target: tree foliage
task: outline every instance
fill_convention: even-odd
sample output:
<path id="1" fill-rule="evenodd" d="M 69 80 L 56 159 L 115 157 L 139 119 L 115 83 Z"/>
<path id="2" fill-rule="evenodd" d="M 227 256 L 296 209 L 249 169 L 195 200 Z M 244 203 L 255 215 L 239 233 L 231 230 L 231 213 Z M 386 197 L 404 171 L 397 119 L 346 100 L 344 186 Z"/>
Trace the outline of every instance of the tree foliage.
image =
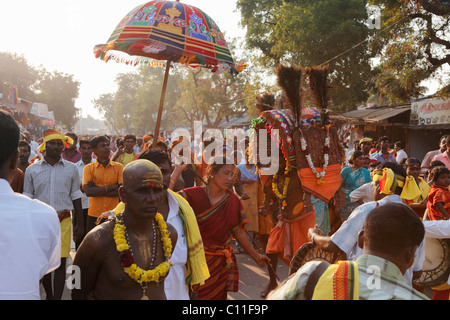
<path id="1" fill-rule="evenodd" d="M 54 110 L 55 120 L 70 129 L 73 128 L 77 120 L 77 113 L 78 111 L 75 107 L 75 101 L 78 97 L 80 83 L 74 79 L 74 75 L 65 74 L 57 71 L 49 72 L 43 67 L 36 68 L 30 65 L 24 56 L 6 52 L 0 52 L 0 80 L 5 81 L 17 87 L 20 98 L 33 102 L 46 103 L 50 112 Z"/>
<path id="2" fill-rule="evenodd" d="M 0 52 L 0 80 L 5 81 L 17 87 L 20 97 L 32 101 L 35 97 L 35 90 L 39 77 L 39 71 L 30 65 L 24 56 L 21 56 L 14 53 L 6 52 Z"/>
<path id="3" fill-rule="evenodd" d="M 242 98 L 244 92 L 245 78 L 240 76 L 232 77 L 227 71 L 220 74 L 214 74 L 206 69 L 171 68 L 164 99 L 163 116 L 161 126 L 161 130 L 173 129 L 177 126 L 192 126 L 194 121 L 202 121 L 208 126 L 215 126 L 231 115 L 243 115 L 247 109 Z M 114 93 L 103 95 L 93 101 L 94 105 L 119 130 L 124 128 L 127 132 L 146 133 L 153 132 L 155 125 L 161 97 L 161 91 L 164 74 L 162 68 L 149 67 L 139 67 L 136 71 L 118 74 L 115 80 L 118 90 Z"/>
<path id="4" fill-rule="evenodd" d="M 365 1 L 355 0 L 323 0 L 319 1 L 309 0 L 272 1 L 264 0 L 238 0 L 237 5 L 241 12 L 241 22 L 247 29 L 246 39 L 249 49 L 258 49 L 261 53 L 259 63 L 275 67 L 280 63 L 301 65 L 305 67 L 317 65 L 328 64 L 330 68 L 330 82 L 333 88 L 330 93 L 332 101 L 331 106 L 337 109 L 350 109 L 368 98 L 367 81 L 371 78 L 370 54 L 365 41 L 372 31 L 366 26 L 367 16 Z"/>
<path id="5" fill-rule="evenodd" d="M 450 7 L 442 1 L 432 0 L 418 0 L 414 1 L 406 0 L 401 1 L 393 0 L 369 0 L 370 4 L 381 6 L 381 29 L 386 28 L 388 32 L 383 32 L 373 40 L 370 47 L 374 55 L 378 56 L 380 60 L 377 73 L 372 82 L 374 91 L 387 97 L 394 102 L 407 102 L 413 97 L 417 97 L 424 94 L 427 89 L 424 85 L 424 80 L 440 79 L 440 93 L 444 96 L 449 95 L 450 91 L 449 79 L 441 78 L 445 67 L 450 61 L 450 24 L 449 19 Z"/>
<path id="6" fill-rule="evenodd" d="M 55 71 L 51 73 L 44 70 L 41 73 L 41 78 L 38 84 L 39 91 L 36 97 L 39 102 L 47 104 L 49 111 L 54 111 L 55 119 L 64 125 L 67 129 L 72 130 L 78 118 L 78 110 L 75 106 L 75 102 L 78 97 L 80 83 L 74 79 L 73 75 L 66 74 Z"/>
<path id="7" fill-rule="evenodd" d="M 204 69 L 196 69 L 192 70 L 186 70 L 183 80 L 180 84 L 180 98 L 176 105 L 175 110 L 181 110 L 183 117 L 189 121 L 187 124 L 192 125 L 194 121 L 201 121 L 210 127 L 215 127 L 223 120 L 228 120 L 231 115 L 238 117 L 244 115 L 246 108 L 243 98 L 245 81 L 244 73 L 234 77 L 227 72 L 220 74 L 214 74 Z"/>

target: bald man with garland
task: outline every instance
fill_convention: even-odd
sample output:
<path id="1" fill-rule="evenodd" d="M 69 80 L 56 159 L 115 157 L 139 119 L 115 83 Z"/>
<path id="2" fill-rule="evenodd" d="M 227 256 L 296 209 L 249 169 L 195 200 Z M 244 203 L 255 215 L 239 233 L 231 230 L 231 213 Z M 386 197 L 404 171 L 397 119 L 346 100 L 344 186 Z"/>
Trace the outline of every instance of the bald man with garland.
<path id="1" fill-rule="evenodd" d="M 124 211 L 114 220 L 108 221 L 98 226 L 89 232 L 78 250 L 73 263 L 80 268 L 81 280 L 81 288 L 72 290 L 72 299 L 119 300 L 165 300 L 164 280 L 169 271 L 169 259 L 177 240 L 176 230 L 170 224 L 166 224 L 158 212 L 158 203 L 163 195 L 163 177 L 159 167 L 147 160 L 136 160 L 126 166 L 123 172 L 123 184 L 119 189 L 119 195 L 125 206 Z"/>

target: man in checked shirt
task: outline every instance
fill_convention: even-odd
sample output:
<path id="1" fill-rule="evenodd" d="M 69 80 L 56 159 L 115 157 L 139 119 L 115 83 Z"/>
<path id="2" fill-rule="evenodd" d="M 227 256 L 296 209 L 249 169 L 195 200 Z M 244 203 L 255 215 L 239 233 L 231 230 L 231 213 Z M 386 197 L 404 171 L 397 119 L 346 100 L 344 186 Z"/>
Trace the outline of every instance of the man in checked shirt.
<path id="1" fill-rule="evenodd" d="M 77 217 L 77 225 L 74 227 L 73 234 L 75 241 L 84 233 L 84 225 L 81 200 L 82 194 L 80 190 L 80 182 L 78 170 L 75 164 L 61 158 L 61 154 L 65 148 L 69 147 L 73 142 L 71 138 L 53 130 L 47 130 L 44 134 L 44 141 L 37 149 L 44 154 L 44 158 L 28 167 L 26 173 L 24 180 L 24 190 L 23 194 L 33 199 L 37 199 L 51 206 L 57 211 L 61 226 L 61 263 L 59 268 L 54 271 L 54 281 L 53 286 L 51 280 L 51 274 L 47 274 L 43 279 L 43 284 L 46 294 L 47 299 L 60 300 L 64 289 L 66 273 L 66 259 L 69 255 L 71 242 L 71 230 L 72 222 L 71 213 Z"/>

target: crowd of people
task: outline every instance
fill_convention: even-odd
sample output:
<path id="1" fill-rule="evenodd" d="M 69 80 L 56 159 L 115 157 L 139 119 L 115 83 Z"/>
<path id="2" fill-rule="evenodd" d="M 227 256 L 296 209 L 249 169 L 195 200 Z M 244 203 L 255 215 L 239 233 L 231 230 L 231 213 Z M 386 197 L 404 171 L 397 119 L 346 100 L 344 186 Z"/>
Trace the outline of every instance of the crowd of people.
<path id="1" fill-rule="evenodd" d="M 275 214 L 261 211 L 265 197 L 256 165 L 248 163 L 247 153 L 234 152 L 227 158 L 226 145 L 210 159 L 202 158 L 201 164 L 175 162 L 172 150 L 181 140 L 172 141 L 151 135 L 115 137 L 105 135 L 82 137 L 73 132 L 47 131 L 35 141 L 27 132 L 21 132 L 12 117 L 0 111 L 0 140 L 2 147 L 0 162 L 0 191 L 1 205 L 0 244 L 9 258 L 0 263 L 0 299 L 40 299 L 40 284 L 44 287 L 46 299 L 61 299 L 66 282 L 67 259 L 74 250 L 74 265 L 80 269 L 80 285 L 71 290 L 72 299 L 115 299 L 226 300 L 228 292 L 238 291 L 239 275 L 236 254 L 245 251 L 261 268 L 268 268 L 269 274 L 276 275 L 276 255 L 267 254 L 266 247 L 276 241 L 272 232 L 278 219 Z M 346 205 L 334 209 L 334 214 L 340 217 L 339 227 L 333 228 L 327 211 L 319 217 L 316 211 L 316 226 L 308 231 L 310 241 L 325 251 L 346 253 L 348 260 L 332 265 L 315 262 L 308 263 L 282 283 L 272 282 L 261 294 L 269 299 L 332 299 L 334 274 L 350 267 L 360 271 L 345 276 L 353 283 L 360 283 L 358 299 L 428 299 L 420 287 L 413 287 L 412 281 L 419 276 L 425 258 L 424 237 L 450 238 L 448 222 L 450 211 L 450 135 L 440 138 L 439 149 L 430 151 L 422 161 L 407 156 L 402 142 L 396 142 L 392 149 L 389 137 L 382 137 L 376 142 L 367 137 L 363 138 L 346 154 L 347 160 L 341 167 L 342 184 L 338 191 L 344 195 Z M 361 284 L 370 276 L 367 267 L 380 265 L 383 290 L 369 290 Z M 433 299 L 449 299 L 450 288 L 448 284 L 433 291 Z M 196 155 L 192 150 L 182 157 L 191 159 Z"/>

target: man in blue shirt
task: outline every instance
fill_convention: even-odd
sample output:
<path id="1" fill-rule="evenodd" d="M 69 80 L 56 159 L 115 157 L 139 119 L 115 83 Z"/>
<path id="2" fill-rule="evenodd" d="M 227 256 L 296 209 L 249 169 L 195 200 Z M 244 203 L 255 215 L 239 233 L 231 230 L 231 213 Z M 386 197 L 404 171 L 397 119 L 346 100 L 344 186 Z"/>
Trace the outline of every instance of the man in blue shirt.
<path id="1" fill-rule="evenodd" d="M 381 150 L 376 154 L 374 158 L 375 160 L 383 163 L 386 162 L 396 162 L 396 158 L 389 152 L 390 141 L 390 137 L 384 136 L 379 139 L 379 142 L 381 146 Z"/>

